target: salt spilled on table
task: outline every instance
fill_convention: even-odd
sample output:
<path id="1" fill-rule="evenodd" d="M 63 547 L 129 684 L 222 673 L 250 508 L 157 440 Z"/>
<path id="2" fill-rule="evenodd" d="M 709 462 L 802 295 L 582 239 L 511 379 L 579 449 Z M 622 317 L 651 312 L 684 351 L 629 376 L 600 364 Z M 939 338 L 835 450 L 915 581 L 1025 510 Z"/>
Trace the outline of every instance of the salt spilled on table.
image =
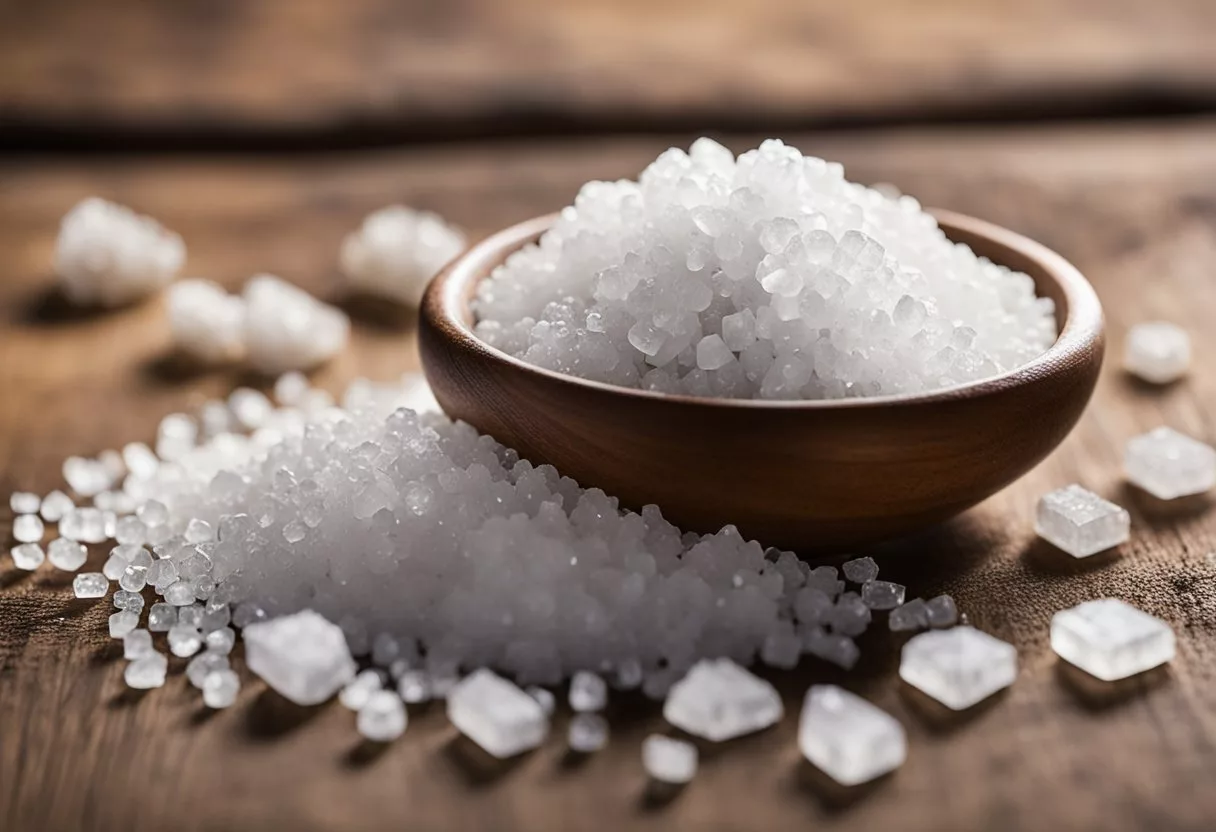
<path id="1" fill-rule="evenodd" d="M 415 306 L 420 303 L 426 285 L 433 276 L 466 246 L 465 236 L 434 213 L 393 205 L 378 210 L 366 216 L 360 228 L 347 236 L 340 251 L 340 265 L 349 285 L 353 288 Z"/>
<path id="2" fill-rule="evenodd" d="M 1180 327 L 1170 322 L 1156 321 L 1137 324 L 1131 327 L 1126 338 L 1124 357 L 1124 366 L 1130 372 L 1146 381 L 1157 384 L 1167 384 L 1180 378 L 1187 372 L 1191 358 L 1190 336 Z"/>
<path id="3" fill-rule="evenodd" d="M 450 722 L 468 738 L 494 757 L 501 758 L 511 757 L 539 746 L 548 734 L 548 718 L 541 704 L 515 685 L 486 669 L 480 669 L 464 678 L 447 695 L 447 714 Z"/>
<path id="4" fill-rule="evenodd" d="M 1008 686 L 1017 678 L 1017 650 L 1008 643 L 968 626 L 959 626 L 944 630 L 935 630 L 919 634 L 902 647 L 899 674 L 904 681 L 955 711 L 966 709 Z"/>
<path id="5" fill-rule="evenodd" d="M 1129 481 L 1160 500 L 1170 500 L 1206 492 L 1216 485 L 1216 449 L 1170 428 L 1162 426 L 1128 441 L 1124 456 L 1124 470 Z"/>
<path id="6" fill-rule="evenodd" d="M 284 697 L 299 705 L 315 705 L 330 698 L 355 676 L 356 668 L 341 629 L 312 610 L 305 611 L 246 626 L 242 632 L 248 668 Z"/>
<path id="7" fill-rule="evenodd" d="M 1073 484 L 1049 493 L 1041 497 L 1036 510 L 1035 531 L 1040 537 L 1076 558 L 1088 557 L 1126 542 L 1130 536 L 1130 516 L 1126 510 L 1077 485 Z"/>
<path id="8" fill-rule="evenodd" d="M 1175 635 L 1165 621 L 1150 615 L 1119 599 L 1105 598 L 1086 602 L 1055 614 L 1051 620 L 1051 647 L 1061 658 L 1103 681 L 1115 681 L 1149 670 L 1172 660 L 1175 654 Z"/>
<path id="9" fill-rule="evenodd" d="M 763 729 L 779 721 L 784 713 L 781 698 L 773 686 L 728 659 L 707 660 L 699 661 L 671 690 L 663 708 L 664 718 L 674 726 L 696 736 L 718 742 Z"/>
<path id="10" fill-rule="evenodd" d="M 695 746 L 685 741 L 653 733 L 643 741 L 642 750 L 643 765 L 648 775 L 656 781 L 674 785 L 682 785 L 691 781 L 695 775 L 698 767 L 698 753 Z"/>
<path id="11" fill-rule="evenodd" d="M 663 153 L 635 181 L 589 182 L 537 243 L 516 251 L 479 286 L 474 306 L 477 334 L 491 345 L 537 366 L 623 386 L 706 397 L 812 399 L 915 393 L 986 378 L 1021 365 L 1045 351 L 1056 339 L 1053 301 L 1035 296 L 1032 279 L 994 264 L 949 239 L 911 196 L 894 198 L 845 180 L 842 167 L 771 140 L 737 158 L 724 147 L 703 137 L 686 152 L 673 148 Z"/>
<path id="12" fill-rule="evenodd" d="M 799 748 L 807 760 L 842 785 L 851 786 L 870 781 L 901 766 L 906 759 L 907 749 L 906 734 L 901 724 L 888 714 L 860 697 L 834 685 L 815 685 L 810 688 L 805 696 L 800 719 L 798 738 Z"/>

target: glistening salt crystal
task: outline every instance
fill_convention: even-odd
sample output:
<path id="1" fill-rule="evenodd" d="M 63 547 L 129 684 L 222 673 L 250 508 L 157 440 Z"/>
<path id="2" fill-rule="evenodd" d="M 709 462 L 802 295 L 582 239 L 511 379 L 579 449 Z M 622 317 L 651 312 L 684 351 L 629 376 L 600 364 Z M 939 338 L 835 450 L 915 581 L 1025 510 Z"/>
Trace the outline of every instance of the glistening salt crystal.
<path id="1" fill-rule="evenodd" d="M 11 548 L 10 553 L 14 566 L 18 569 L 28 571 L 35 570 L 45 562 L 46 555 L 41 545 L 37 543 L 23 543 Z"/>
<path id="2" fill-rule="evenodd" d="M 1216 483 L 1216 450 L 1206 444 L 1167 427 L 1160 427 L 1127 441 L 1124 457 L 1124 467 L 1128 480 L 1159 499 L 1170 500 L 1209 491 Z"/>
<path id="3" fill-rule="evenodd" d="M 36 494 L 29 492 L 14 492 L 10 497 L 10 507 L 14 514 L 34 514 L 39 512 L 42 502 L 40 497 Z"/>
<path id="4" fill-rule="evenodd" d="M 1186 373 L 1191 359 L 1191 348 L 1189 336 L 1181 327 L 1169 322 L 1156 321 L 1137 324 L 1129 329 L 1126 339 L 1124 357 L 1124 367 L 1130 372 L 1149 382 L 1163 384 L 1175 381 Z"/>
<path id="5" fill-rule="evenodd" d="M 1119 599 L 1107 598 L 1087 602 L 1055 614 L 1051 623 L 1051 645 L 1057 655 L 1099 679 L 1113 681 L 1140 673 L 1170 661 L 1175 655 L 1175 635 L 1165 621 L 1150 615 Z"/>
<path id="6" fill-rule="evenodd" d="M 1130 533 L 1130 517 L 1127 511 L 1074 483 L 1045 495 L 1039 501 L 1036 512 L 1035 531 L 1041 537 L 1076 558 L 1084 558 L 1119 545 L 1128 540 Z"/>
<path id="7" fill-rule="evenodd" d="M 548 718 L 542 706 L 533 698 L 508 681 L 485 669 L 474 672 L 457 684 L 447 695 L 447 715 L 452 724 L 467 737 L 494 757 L 507 758 L 536 747 L 544 741 L 548 731 Z"/>
<path id="8" fill-rule="evenodd" d="M 403 702 L 397 694 L 390 690 L 377 690 L 370 693 L 367 700 L 357 712 L 357 730 L 366 739 L 377 742 L 388 742 L 403 734 L 407 726 L 407 715 Z"/>
<path id="9" fill-rule="evenodd" d="M 695 775 L 698 767 L 698 753 L 696 747 L 685 741 L 653 733 L 643 741 L 642 752 L 643 766 L 650 777 L 659 782 L 678 785 L 690 782 Z"/>
<path id="10" fill-rule="evenodd" d="M 971 627 L 960 626 L 945 630 L 933 630 L 913 637 L 902 649 L 899 673 L 904 681 L 952 709 L 961 710 L 971 706 L 1013 683 L 1017 675 L 1017 652 L 1012 645 Z"/>
<path id="11" fill-rule="evenodd" d="M 345 313 L 316 299 L 303 290 L 271 275 L 256 275 L 246 285 L 243 292 L 245 307 L 245 344 L 249 363 L 259 372 L 275 375 L 292 370 L 306 370 L 328 361 L 345 348 L 349 335 L 349 320 Z"/>
<path id="12" fill-rule="evenodd" d="M 314 705 L 329 699 L 354 677 L 356 668 L 341 630 L 316 612 L 305 610 L 300 612 L 247 626 L 242 634 L 245 643 L 247 667 L 279 693 L 297 704 Z"/>
<path id="13" fill-rule="evenodd" d="M 421 300 L 424 289 L 431 278 L 466 246 L 464 235 L 435 214 L 398 205 L 378 209 L 366 217 L 360 228 L 345 238 L 340 253 L 340 264 L 350 286 L 359 290 L 416 306 Z"/>
<path id="14" fill-rule="evenodd" d="M 863 699 L 835 685 L 817 685 L 810 688 L 805 697 L 799 725 L 799 747 L 805 757 L 818 768 L 841 784 L 851 786 L 870 781 L 901 766 L 906 759 L 907 749 L 906 734 L 901 724 L 885 712 Z"/>
<path id="15" fill-rule="evenodd" d="M 663 709 L 664 718 L 673 725 L 697 736 L 714 741 L 722 741 L 763 729 L 779 721 L 783 714 L 782 701 L 773 686 L 728 659 L 698 661 L 685 677 L 672 687 Z"/>

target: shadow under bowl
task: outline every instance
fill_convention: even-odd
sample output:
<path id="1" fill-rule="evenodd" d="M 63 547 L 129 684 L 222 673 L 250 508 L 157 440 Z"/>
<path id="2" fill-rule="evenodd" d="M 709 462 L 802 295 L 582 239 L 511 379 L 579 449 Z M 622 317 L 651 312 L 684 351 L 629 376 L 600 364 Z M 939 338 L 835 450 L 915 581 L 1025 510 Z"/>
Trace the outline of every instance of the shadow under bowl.
<path id="1" fill-rule="evenodd" d="M 474 334 L 471 302 L 478 283 L 515 250 L 535 241 L 556 220 L 553 214 L 507 228 L 471 248 L 432 280 L 423 301 L 419 332 L 422 363 L 436 397 L 447 413 L 502 441 L 536 464 L 549 463 L 584 486 L 599 487 L 633 510 L 655 502 L 668 520 L 687 530 L 711 532 L 733 522 L 745 537 L 801 552 L 853 547 L 906 534 L 948 518 L 982 501 L 1032 468 L 1064 439 L 1084 410 L 1098 377 L 1104 351 L 1103 314 L 1094 290 L 1074 266 L 1043 245 L 991 223 L 937 209 L 933 213 L 947 236 L 997 263 L 1030 275 L 1039 294 L 1055 301 L 1060 334 L 1051 349 L 1018 369 L 987 379 L 928 394 L 813 401 L 728 400 L 662 394 L 590 381 L 535 367 L 487 345 Z"/>

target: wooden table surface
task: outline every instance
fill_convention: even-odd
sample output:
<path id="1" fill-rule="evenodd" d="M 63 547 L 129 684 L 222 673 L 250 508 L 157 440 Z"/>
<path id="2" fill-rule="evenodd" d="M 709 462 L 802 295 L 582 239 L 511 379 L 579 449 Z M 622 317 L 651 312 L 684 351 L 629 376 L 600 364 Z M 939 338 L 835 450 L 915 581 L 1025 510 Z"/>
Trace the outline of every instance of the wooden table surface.
<path id="1" fill-rule="evenodd" d="M 211 714 L 178 672 L 163 689 L 135 696 L 123 686 L 121 648 L 105 636 L 110 603 L 73 600 L 65 572 L 20 573 L 0 556 L 0 830 L 608 830 L 636 829 L 1211 830 L 1216 821 L 1216 516 L 1206 499 L 1162 506 L 1123 486 L 1119 470 L 1124 441 L 1161 423 L 1216 442 L 1216 372 L 1206 360 L 1216 346 L 1216 121 L 1214 117 L 780 132 L 808 152 L 844 161 L 854 180 L 892 182 L 926 202 L 998 221 L 1060 250 L 1089 276 L 1106 306 L 1109 357 L 1091 407 L 1065 444 L 1027 477 L 953 523 L 875 552 L 885 573 L 919 596 L 950 591 L 975 624 L 1018 646 L 1022 668 L 1015 686 L 968 714 L 948 715 L 897 681 L 898 639 L 878 627 L 862 639 L 863 664 L 847 675 L 809 659 L 796 672 L 768 673 L 786 695 L 787 716 L 775 729 L 704 751 L 697 780 L 669 801 L 649 795 L 638 755 L 643 736 L 664 726 L 656 706 L 628 696 L 613 702 L 611 747 L 578 765 L 563 756 L 564 715 L 545 748 L 505 766 L 490 766 L 456 739 L 439 706 L 412 710 L 408 734 L 377 754 L 359 743 L 352 715 L 335 703 L 308 711 L 290 707 L 249 675 L 236 707 Z M 648 124 L 754 126 L 757 134 L 723 136 L 738 151 L 781 126 L 846 112 L 889 122 L 904 112 L 993 112 L 1061 90 L 1107 103 L 1157 88 L 1166 100 L 1201 103 L 1213 94 L 1212 3 L 1114 3 L 1095 21 L 1092 3 L 882 2 L 888 13 L 862 16 L 848 4 L 777 4 L 736 26 L 725 2 L 698 4 L 699 43 L 685 42 L 674 1 L 630 5 L 671 19 L 635 44 L 646 60 L 619 60 L 627 34 L 606 3 L 404 3 L 361 1 L 335 22 L 321 3 L 294 3 L 293 26 L 271 27 L 271 4 L 114 2 L 66 2 L 0 6 L 0 126 L 16 126 L 24 150 L 0 158 L 0 493 L 58 487 L 61 459 L 151 437 L 160 418 L 249 380 L 235 373 L 184 373 L 171 359 L 159 301 L 99 316 L 74 313 L 55 297 L 50 260 L 58 218 L 80 197 L 99 193 L 155 215 L 187 240 L 187 271 L 237 287 L 251 272 L 271 270 L 324 296 L 338 298 L 337 244 L 366 212 L 396 200 L 437 210 L 478 236 L 567 203 L 584 180 L 633 175 L 662 148 L 690 140 L 692 132 L 627 135 Z M 909 729 L 910 760 L 896 775 L 855 791 L 833 788 L 798 757 L 797 708 L 808 683 L 839 681 L 889 710 Z M 1180 646 L 1172 666 L 1123 684 L 1100 686 L 1055 660 L 1046 637 L 1053 612 L 1107 594 L 1125 598 L 1174 625 Z M 1077 562 L 1034 540 L 1033 505 L 1042 492 L 1075 480 L 1130 509 L 1134 538 L 1117 552 Z M 417 366 L 412 319 L 356 311 L 353 346 L 315 379 L 335 391 L 356 375 L 386 378 Z M 1162 390 L 1133 383 L 1117 366 L 1127 326 L 1154 317 L 1180 322 L 1193 336 L 1197 365 L 1188 379 Z M 433 138 L 376 148 L 302 152 L 357 124 Z M 83 150 L 93 125 L 108 153 L 31 152 L 30 137 L 70 135 Z M 495 113 L 511 115 L 528 135 L 494 138 Z M 114 136 L 130 136 L 141 149 L 173 145 L 173 152 L 114 153 Z M 315 62 L 297 56 L 285 42 L 321 42 Z M 747 52 L 731 76 L 713 49 Z M 575 136 L 556 132 L 557 115 L 583 123 Z M 12 515 L 2 507 L 0 533 L 8 540 Z M 292 152 L 272 152 L 265 143 L 283 139 Z"/>

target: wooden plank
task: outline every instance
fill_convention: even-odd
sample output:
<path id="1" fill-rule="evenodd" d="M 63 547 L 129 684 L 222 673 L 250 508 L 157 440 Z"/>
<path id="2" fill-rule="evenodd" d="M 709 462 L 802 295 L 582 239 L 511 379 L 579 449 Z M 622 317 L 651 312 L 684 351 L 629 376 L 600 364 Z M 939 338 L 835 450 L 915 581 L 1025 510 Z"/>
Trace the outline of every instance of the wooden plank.
<path id="1" fill-rule="evenodd" d="M 188 143 L 246 135 L 318 134 L 349 140 L 458 132 L 489 135 L 582 124 L 647 130 L 715 124 L 748 131 L 763 123 L 806 124 L 820 120 L 1023 115 L 1208 106 L 1216 99 L 1216 6 L 1206 0 L 1090 3 L 1086 0 L 878 0 L 862 3 L 791 0 L 741 5 L 733 0 L 447 0 L 323 0 L 161 3 L 154 0 L 69 1 L 42 3 L 0 2 L 0 119 L 10 140 L 24 129 L 35 140 L 67 134 L 84 141 L 164 133 Z"/>
<path id="2" fill-rule="evenodd" d="M 797 672 L 769 674 L 785 692 L 788 714 L 776 729 L 704 752 L 702 773 L 670 803 L 648 801 L 638 754 L 642 736 L 663 726 L 656 707 L 632 699 L 613 705 L 613 746 L 579 766 L 561 754 L 562 717 L 545 749 L 507 766 L 488 770 L 469 757 L 437 707 L 413 711 L 407 736 L 376 755 L 358 744 L 351 715 L 336 704 L 306 712 L 288 708 L 249 676 L 236 708 L 209 715 L 180 674 L 165 689 L 137 697 L 123 690 L 121 651 L 104 637 L 107 604 L 71 600 L 67 577 L 48 570 L 29 576 L 0 561 L 0 827 L 6 830 L 123 829 L 679 829 L 1210 830 L 1216 810 L 1210 783 L 1216 748 L 1216 520 L 1205 501 L 1170 511 L 1145 502 L 1120 484 L 1119 463 L 1123 440 L 1162 422 L 1215 441 L 1216 372 L 1202 358 L 1216 350 L 1209 314 L 1216 300 L 1210 265 L 1216 261 L 1216 122 L 1164 128 L 1129 127 L 802 137 L 801 146 L 847 162 L 855 179 L 894 182 L 932 203 L 984 216 L 1046 241 L 1074 260 L 1092 278 L 1107 308 L 1114 357 L 1128 324 L 1160 316 L 1189 327 L 1200 359 L 1191 378 L 1163 391 L 1133 385 L 1109 360 L 1090 411 L 1064 446 L 1030 475 L 953 524 L 878 552 L 885 573 L 921 596 L 949 590 L 974 623 L 1018 645 L 1023 669 L 1015 686 L 972 714 L 947 716 L 898 684 L 896 640 L 878 630 L 864 637 L 862 667 L 846 676 L 809 661 Z M 324 294 L 334 293 L 336 241 L 367 210 L 397 199 L 437 209 L 480 234 L 564 204 L 584 179 L 632 174 L 665 143 L 639 140 L 494 145 L 290 159 L 30 160 L 0 164 L 0 317 L 0 491 L 52 488 L 61 457 L 149 437 L 161 415 L 226 390 L 237 379 L 221 374 L 182 378 L 163 366 L 166 334 L 155 304 L 99 317 L 67 317 L 47 296 L 49 258 L 57 217 L 80 196 L 99 192 L 155 214 L 186 237 L 190 271 L 235 285 L 253 270 L 273 270 Z M 858 792 L 840 794 L 800 762 L 795 742 L 799 698 L 809 682 L 840 680 L 893 712 L 909 728 L 911 760 L 897 775 Z M 1052 612 L 1101 594 L 1122 596 L 1173 623 L 1180 653 L 1170 668 L 1124 685 L 1096 689 L 1057 663 L 1046 642 Z M 1034 541 L 1030 526 L 1034 501 L 1044 490 L 1078 480 L 1132 509 L 1135 538 L 1116 555 L 1075 562 Z M 415 365 L 410 328 L 359 323 L 353 348 L 317 378 L 333 388 L 357 373 L 385 377 Z M 0 534 L 8 535 L 11 516 L 2 510 Z"/>

